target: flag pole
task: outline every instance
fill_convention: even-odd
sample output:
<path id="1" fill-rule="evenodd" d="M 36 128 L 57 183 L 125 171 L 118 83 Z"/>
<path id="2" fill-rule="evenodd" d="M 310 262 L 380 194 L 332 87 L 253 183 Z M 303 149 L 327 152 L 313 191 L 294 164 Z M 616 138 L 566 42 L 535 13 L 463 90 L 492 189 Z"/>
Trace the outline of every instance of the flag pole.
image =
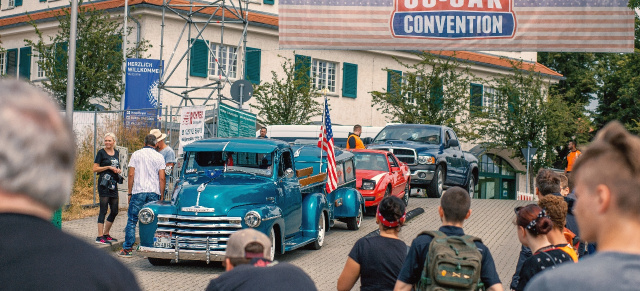
<path id="1" fill-rule="evenodd" d="M 324 102 L 322 118 L 321 128 L 320 149 L 320 163 L 319 172 L 317 173 L 322 173 L 322 169 L 323 145 L 325 138 L 325 134 L 326 128 L 325 121 L 327 105 L 326 92 L 326 87 L 322 90 L 324 94 Z"/>

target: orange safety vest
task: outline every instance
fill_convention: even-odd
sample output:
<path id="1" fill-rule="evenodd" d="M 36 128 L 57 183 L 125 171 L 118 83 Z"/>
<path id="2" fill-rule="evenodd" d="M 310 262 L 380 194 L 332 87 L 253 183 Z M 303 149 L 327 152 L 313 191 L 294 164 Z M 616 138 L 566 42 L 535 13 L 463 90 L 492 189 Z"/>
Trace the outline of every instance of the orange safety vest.
<path id="1" fill-rule="evenodd" d="M 365 149 L 365 147 L 362 141 L 359 136 L 355 135 L 356 134 L 352 134 L 348 136 L 347 142 L 346 149 L 351 149 L 349 145 L 349 141 L 352 137 L 355 138 L 355 142 L 356 144 L 354 149 Z"/>
<path id="2" fill-rule="evenodd" d="M 567 165 L 566 170 L 567 172 L 571 172 L 574 164 L 576 160 L 581 154 L 582 153 L 578 150 L 574 151 L 576 152 L 570 152 L 567 156 Z"/>

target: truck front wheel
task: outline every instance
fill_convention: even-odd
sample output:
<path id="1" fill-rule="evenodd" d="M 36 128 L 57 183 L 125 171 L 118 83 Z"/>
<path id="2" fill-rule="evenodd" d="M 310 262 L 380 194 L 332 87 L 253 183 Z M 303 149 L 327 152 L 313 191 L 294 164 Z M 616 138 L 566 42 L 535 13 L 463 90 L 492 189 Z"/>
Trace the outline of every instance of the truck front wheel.
<path id="1" fill-rule="evenodd" d="M 442 194 L 444 185 L 444 176 L 442 167 L 438 165 L 435 171 L 434 176 L 426 191 L 429 198 L 440 198 Z"/>
<path id="2" fill-rule="evenodd" d="M 350 230 L 357 230 L 360 228 L 362 221 L 363 214 L 362 207 L 359 207 L 358 213 L 356 217 L 353 217 L 347 218 L 346 223 L 347 221 L 347 228 Z"/>
<path id="3" fill-rule="evenodd" d="M 275 259 L 276 245 L 276 241 L 275 237 L 276 237 L 274 229 L 272 225 L 269 235 L 269 238 L 271 242 L 271 246 L 269 260 L 273 261 Z"/>
<path id="4" fill-rule="evenodd" d="M 318 222 L 318 232 L 316 241 L 315 241 L 311 244 L 311 248 L 315 250 L 319 250 L 323 246 L 325 235 L 326 228 L 324 211 L 323 213 L 322 211 Z"/>

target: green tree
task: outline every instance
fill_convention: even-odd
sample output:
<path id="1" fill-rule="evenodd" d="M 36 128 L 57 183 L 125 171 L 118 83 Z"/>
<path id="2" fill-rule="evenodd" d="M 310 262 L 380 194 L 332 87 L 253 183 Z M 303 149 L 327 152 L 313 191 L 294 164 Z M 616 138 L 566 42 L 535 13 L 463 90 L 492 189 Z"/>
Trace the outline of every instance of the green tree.
<path id="1" fill-rule="evenodd" d="M 549 82 L 541 75 L 532 70 L 521 70 L 521 62 L 512 61 L 513 73 L 498 76 L 492 80 L 496 91 L 494 103 L 496 106 L 492 108 L 484 108 L 483 112 L 476 117 L 486 121 L 479 131 L 484 137 L 483 145 L 486 149 L 509 150 L 512 158 L 517 158 L 523 163 L 527 163 L 521 152 L 521 148 L 527 148 L 527 144 L 531 141 L 532 146 L 538 149 L 537 154 L 538 158 L 532 161 L 531 168 L 534 173 L 540 168 L 551 166 L 558 154 L 557 150 L 566 143 L 565 135 L 569 132 L 584 131 L 585 125 L 582 121 L 576 122 L 567 122 L 567 115 L 581 110 L 582 106 L 566 102 L 562 95 L 549 95 Z"/>
<path id="2" fill-rule="evenodd" d="M 284 78 L 280 78 L 275 71 L 271 71 L 272 77 L 270 82 L 265 82 L 255 86 L 253 96 L 256 100 L 256 105 L 250 106 L 258 111 L 258 121 L 265 125 L 286 125 L 309 124 L 311 118 L 322 114 L 322 108 L 320 103 L 313 98 L 321 96 L 313 89 L 309 73 L 310 67 L 304 62 L 295 63 L 289 58 L 278 55 L 282 60 L 281 67 L 284 72 Z"/>
<path id="3" fill-rule="evenodd" d="M 607 54 L 603 56 L 599 65 L 598 71 L 601 78 L 601 87 L 597 95 L 599 103 L 595 120 L 597 127 L 600 128 L 610 121 L 617 120 L 624 124 L 628 129 L 637 134 L 640 134 L 637 121 L 640 114 L 640 75 L 637 73 L 640 72 L 640 19 L 636 14 L 635 25 L 635 53 L 625 54 Z"/>
<path id="4" fill-rule="evenodd" d="M 565 79 L 550 87 L 551 94 L 563 95 L 567 102 L 574 103 L 588 104 L 593 96 L 598 90 L 598 82 L 595 68 L 598 62 L 598 56 L 594 53 L 574 53 L 552 52 L 540 52 L 538 55 L 538 62 L 563 75 Z"/>
<path id="5" fill-rule="evenodd" d="M 103 10 L 96 9 L 93 5 L 83 5 L 79 3 L 77 28 L 74 109 L 79 110 L 91 110 L 95 109 L 93 104 L 100 104 L 109 107 L 115 102 L 119 102 L 123 93 L 122 78 L 123 69 L 122 38 L 123 28 L 122 23 Z M 26 44 L 34 48 L 34 55 L 42 56 L 37 64 L 43 69 L 47 79 L 43 83 L 44 87 L 49 90 L 62 106 L 66 106 L 67 71 L 68 57 L 67 53 L 70 33 L 70 9 L 64 9 L 56 17 L 59 22 L 58 33 L 46 40 L 36 22 L 31 22 L 38 36 L 38 41 L 25 40 Z M 134 47 L 128 48 L 127 55 L 132 56 L 137 52 L 145 52 L 150 45 L 147 41 L 143 40 Z"/>
<path id="6" fill-rule="evenodd" d="M 390 76 L 387 91 L 371 91 L 373 104 L 379 106 L 379 111 L 390 116 L 393 122 L 422 124 L 432 124 L 443 125 L 453 128 L 461 139 L 469 141 L 479 137 L 471 127 L 464 116 L 467 116 L 469 100 L 468 95 L 470 83 L 474 78 L 468 67 L 453 56 L 447 57 L 426 52 L 414 53 L 420 60 L 414 64 L 405 63 L 397 58 L 393 58 L 408 71 L 401 75 L 396 71 L 385 69 Z"/>

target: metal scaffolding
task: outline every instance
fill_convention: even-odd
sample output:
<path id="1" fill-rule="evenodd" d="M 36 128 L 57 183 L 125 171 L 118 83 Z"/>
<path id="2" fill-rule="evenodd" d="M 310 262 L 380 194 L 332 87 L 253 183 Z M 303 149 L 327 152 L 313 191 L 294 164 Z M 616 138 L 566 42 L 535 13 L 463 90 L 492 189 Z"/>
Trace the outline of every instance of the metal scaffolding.
<path id="1" fill-rule="evenodd" d="M 220 78 L 201 86 L 193 86 L 189 84 L 190 72 L 190 52 L 197 38 L 209 43 L 203 36 L 203 32 L 211 26 L 218 26 L 220 30 L 220 47 L 224 46 L 224 33 L 226 24 L 241 24 L 243 28 L 241 36 L 236 47 L 236 53 L 231 56 L 230 64 L 237 62 L 241 69 L 236 72 L 244 72 L 244 58 L 237 57 L 246 55 L 246 41 L 248 22 L 248 0 L 220 0 L 211 2 L 207 1 L 181 0 L 163 0 L 162 11 L 160 54 L 162 73 L 158 86 L 158 97 L 162 90 L 182 98 L 179 106 L 206 105 L 215 94 L 219 105 L 222 99 L 234 102 L 231 98 L 224 97 L 221 92 L 224 87 L 231 84 L 224 65 L 219 62 L 223 53 L 222 49 L 217 50 L 217 56 L 212 50 L 211 46 L 207 45 L 209 63 L 215 61 Z M 165 37 L 165 17 L 167 12 L 172 13 L 185 21 L 177 41 L 175 39 L 175 44 L 166 65 L 162 65 L 165 42 L 174 41 Z M 186 75 L 184 85 L 168 85 L 177 70 L 185 63 Z M 179 43 L 188 42 L 188 48 L 183 52 L 179 51 Z M 209 64 L 207 64 L 207 77 L 209 74 Z M 206 94 L 197 94 L 203 90 Z"/>

